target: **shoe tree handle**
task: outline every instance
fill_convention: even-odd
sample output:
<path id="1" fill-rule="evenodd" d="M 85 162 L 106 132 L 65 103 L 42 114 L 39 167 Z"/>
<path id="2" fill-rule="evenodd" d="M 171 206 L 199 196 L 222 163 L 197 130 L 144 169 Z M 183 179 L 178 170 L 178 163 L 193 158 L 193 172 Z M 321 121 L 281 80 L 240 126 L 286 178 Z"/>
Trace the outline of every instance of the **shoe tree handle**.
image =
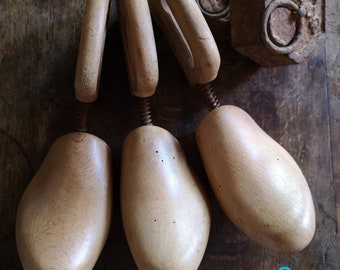
<path id="1" fill-rule="evenodd" d="M 158 68 L 158 61 L 154 36 L 149 5 L 147 0 L 118 0 L 122 36 L 125 49 L 127 66 L 129 75 L 130 84 L 130 88 L 133 95 L 142 98 L 152 96 L 155 92 L 158 82 L 159 75 Z"/>
<path id="2" fill-rule="evenodd" d="M 109 5 L 109 0 L 87 0 L 84 15 L 81 32 L 75 79 L 74 86 L 75 84 L 75 91 L 76 99 L 81 102 L 87 102 L 85 103 L 93 102 L 97 99 L 102 59 L 106 33 L 106 27 Z"/>
<path id="3" fill-rule="evenodd" d="M 195 0 L 149 0 L 149 3 L 153 17 L 166 36 L 187 78 L 192 85 L 209 83 L 216 78 L 220 64 L 220 57 L 218 49 L 212 34 Z"/>

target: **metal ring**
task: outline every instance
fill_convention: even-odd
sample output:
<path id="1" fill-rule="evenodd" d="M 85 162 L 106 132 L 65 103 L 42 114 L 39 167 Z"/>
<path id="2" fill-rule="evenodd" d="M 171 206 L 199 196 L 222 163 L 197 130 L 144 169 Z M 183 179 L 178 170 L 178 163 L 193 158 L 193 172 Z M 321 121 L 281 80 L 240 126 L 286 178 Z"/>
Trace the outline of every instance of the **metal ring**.
<path id="1" fill-rule="evenodd" d="M 197 3 L 202 13 L 207 17 L 211 19 L 217 20 L 223 18 L 227 17 L 229 15 L 230 11 L 229 1 L 227 1 L 227 5 L 226 5 L 225 9 L 224 9 L 220 11 L 215 13 L 211 12 L 208 11 L 202 4 L 202 0 L 196 0 Z"/>
<path id="2" fill-rule="evenodd" d="M 261 37 L 267 48 L 273 51 L 278 54 L 286 54 L 290 53 L 294 51 L 298 43 L 298 41 L 301 35 L 302 18 L 305 14 L 305 9 L 302 5 L 301 7 L 291 0 L 273 0 L 267 7 L 262 17 L 262 26 Z M 270 36 L 268 32 L 269 25 L 269 19 L 273 11 L 279 7 L 283 7 L 288 9 L 295 13 L 298 17 L 296 21 L 296 30 L 295 34 L 293 38 L 287 46 L 278 46 L 272 41 Z"/>

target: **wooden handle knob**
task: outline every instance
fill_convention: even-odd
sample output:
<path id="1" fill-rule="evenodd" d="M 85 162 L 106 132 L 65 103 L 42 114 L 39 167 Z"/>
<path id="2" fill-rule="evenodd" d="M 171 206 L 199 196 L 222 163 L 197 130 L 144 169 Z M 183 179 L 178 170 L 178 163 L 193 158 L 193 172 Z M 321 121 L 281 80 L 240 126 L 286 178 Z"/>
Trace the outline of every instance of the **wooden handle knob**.
<path id="1" fill-rule="evenodd" d="M 81 34 L 75 78 L 75 92 L 77 100 L 81 102 L 92 102 L 97 99 L 102 57 L 104 47 L 106 31 L 106 24 L 109 5 L 109 0 L 87 0 L 85 10 Z"/>
<path id="2" fill-rule="evenodd" d="M 169 41 L 178 60 L 188 79 L 191 84 L 205 84 L 210 82 L 216 78 L 220 64 L 220 57 L 218 49 L 212 34 L 195 0 L 178 0 L 174 1 L 160 0 L 149 0 L 152 14 Z"/>
<path id="3" fill-rule="evenodd" d="M 122 0 L 118 2 L 120 15 L 121 29 L 123 39 L 125 48 L 131 90 L 133 95 L 139 97 L 148 97 L 154 94 L 158 83 L 158 61 L 150 12 L 148 2 L 147 0 Z"/>

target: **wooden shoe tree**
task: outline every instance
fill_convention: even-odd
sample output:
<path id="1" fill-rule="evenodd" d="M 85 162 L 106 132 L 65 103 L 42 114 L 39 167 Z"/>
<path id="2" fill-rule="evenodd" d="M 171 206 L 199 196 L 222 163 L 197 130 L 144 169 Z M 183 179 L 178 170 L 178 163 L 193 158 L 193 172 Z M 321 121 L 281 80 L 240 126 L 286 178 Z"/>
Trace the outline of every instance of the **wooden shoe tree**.
<path id="1" fill-rule="evenodd" d="M 119 4 L 120 17 L 124 41 L 132 94 L 139 98 L 142 118 L 144 125 L 133 130 L 124 141 L 122 153 L 121 176 L 121 206 L 123 225 L 127 240 L 134 259 L 139 269 L 178 269 L 193 270 L 198 268 L 205 251 L 210 231 L 210 215 L 206 198 L 196 176 L 190 168 L 183 151 L 177 139 L 165 129 L 152 125 L 150 110 L 147 100 L 155 92 L 158 81 L 158 69 L 157 56 L 148 2 L 144 0 L 121 0 Z"/>
<path id="2" fill-rule="evenodd" d="M 191 1 L 149 0 L 153 16 L 158 24 L 165 34 L 190 83 L 201 89 L 209 102 L 212 109 L 197 128 L 196 137 L 200 153 L 211 185 L 216 197 L 225 213 L 230 219 L 235 224 L 251 238 L 264 246 L 282 252 L 296 252 L 306 247 L 312 239 L 315 231 L 315 214 L 313 202 L 309 187 L 299 167 L 286 150 L 266 134 L 252 119 L 247 113 L 240 108 L 228 105 L 220 106 L 219 101 L 208 84 L 217 76 L 220 62 L 220 57 L 214 40 L 207 26 L 203 27 L 197 27 L 199 21 L 204 21 L 203 16 Z"/>
<path id="3" fill-rule="evenodd" d="M 111 215 L 111 153 L 108 145 L 96 136 L 83 132 L 85 119 L 80 119 L 81 131 L 67 134 L 57 139 L 53 144 L 43 162 L 23 194 L 17 213 L 16 228 L 17 247 L 24 270 L 50 269 L 77 270 L 92 269 L 96 262 L 106 241 L 110 225 Z M 81 102 L 92 102 L 96 100 L 102 51 L 105 37 L 106 23 L 109 1 L 87 0 L 81 36 L 75 82 L 76 98 Z M 86 111 L 80 113 L 86 118 Z"/>

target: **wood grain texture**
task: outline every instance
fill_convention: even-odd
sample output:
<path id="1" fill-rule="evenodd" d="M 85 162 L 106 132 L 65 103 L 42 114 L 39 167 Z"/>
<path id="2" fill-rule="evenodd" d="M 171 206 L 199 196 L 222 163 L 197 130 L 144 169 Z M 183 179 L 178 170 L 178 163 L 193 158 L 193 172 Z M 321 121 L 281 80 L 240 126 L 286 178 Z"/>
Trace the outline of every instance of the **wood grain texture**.
<path id="1" fill-rule="evenodd" d="M 311 241 L 315 232 L 315 212 L 310 190 L 306 181 L 300 169 L 293 158 L 275 141 L 262 130 L 245 111 L 236 106 L 226 105 L 214 109 L 206 115 L 199 125 L 196 132 L 196 139 L 203 163 L 214 194 L 228 218 L 241 230 L 254 240 L 263 246 L 282 252 L 294 253 L 304 249 Z"/>
<path id="2" fill-rule="evenodd" d="M 25 190 L 18 207 L 16 221 L 16 241 L 19 254 L 23 267 L 28 270 L 45 269 L 84 270 L 93 268 L 99 256 L 106 241 L 111 222 L 112 204 L 111 154 L 108 145 L 96 136 L 82 132 L 73 132 L 60 137 L 54 142 L 39 169 Z"/>
<path id="3" fill-rule="evenodd" d="M 153 95 L 156 90 L 159 78 L 158 63 L 156 47 L 149 6 L 147 0 L 120 0 L 118 3 L 121 25 L 121 31 L 124 42 L 125 51 L 131 91 L 134 96 L 141 97 L 148 97 Z"/>
<path id="4" fill-rule="evenodd" d="M 194 0 L 165 1 L 149 0 L 150 7 L 152 11 L 152 15 L 158 25 L 165 35 L 189 82 L 193 85 L 209 83 L 215 79 L 218 73 L 220 62 L 220 57 L 219 52 L 211 32 L 197 4 Z"/>
<path id="5" fill-rule="evenodd" d="M 124 141 L 122 152 L 121 181 L 121 212 L 124 229 L 128 243 L 139 270 L 163 269 L 196 270 L 200 264 L 206 249 L 210 230 L 210 211 L 208 202 L 200 183 L 187 161 L 181 146 L 174 136 L 169 132 L 157 126 L 149 125 L 132 130 Z"/>
<path id="6" fill-rule="evenodd" d="M 160 82 L 155 95 L 151 100 L 155 124 L 165 128 L 177 137 L 183 147 L 189 162 L 200 178 L 210 198 L 212 209 L 212 228 L 206 253 L 199 269 L 277 269 L 285 264 L 293 269 L 305 270 L 316 269 L 339 269 L 339 247 L 336 242 L 336 216 L 335 189 L 339 190 L 339 102 L 339 15 L 339 1 L 334 1 L 327 17 L 332 23 L 328 39 L 308 58 L 300 64 L 282 67 L 262 68 L 232 50 L 229 42 L 218 43 L 222 60 L 219 74 L 213 85 L 223 104 L 235 104 L 246 110 L 262 128 L 287 149 L 298 162 L 311 188 L 316 210 L 316 235 L 306 250 L 296 254 L 280 254 L 261 247 L 242 234 L 223 214 L 212 194 L 197 149 L 194 133 L 197 126 L 207 111 L 201 94 L 192 89 L 186 80 L 163 35 L 159 30 L 155 30 L 160 72 Z M 0 4 L 0 73 L 2 83 L 0 89 L 0 216 L 0 269 L 22 269 L 16 249 L 14 231 L 16 210 L 23 191 L 38 168 L 55 138 L 70 131 L 74 102 L 74 90 L 73 85 L 82 18 L 85 1 L 36 1 L 2 0 Z M 119 179 L 120 156 L 122 141 L 132 129 L 138 126 L 139 118 L 135 102 L 130 93 L 121 38 L 114 7 L 115 1 L 111 2 L 111 6 L 106 45 L 103 59 L 102 78 L 97 102 L 90 108 L 89 131 L 106 141 L 112 148 L 114 179 Z M 111 228 L 108 240 L 95 269 L 136 269 L 124 235 L 119 209 L 119 181 L 114 182 L 114 206 Z"/>
<path id="7" fill-rule="evenodd" d="M 333 1 L 327 6 L 328 28 L 328 38 L 325 45 L 326 49 L 327 79 L 327 84 L 329 96 L 330 123 L 331 141 L 333 170 L 334 186 L 336 204 L 337 218 L 337 226 L 338 248 L 340 248 L 340 164 L 338 161 L 340 158 L 340 116 L 339 110 L 340 106 L 340 37 L 340 18 L 338 15 L 340 11 L 340 0 Z"/>
<path id="8" fill-rule="evenodd" d="M 109 0 L 100 1 L 94 0 L 86 1 L 86 5 L 82 22 L 81 36 L 79 44 L 77 63 L 75 78 L 75 92 L 77 100 L 84 102 L 94 102 L 97 98 L 100 79 L 103 53 L 105 42 L 107 19 L 108 16 Z"/>

